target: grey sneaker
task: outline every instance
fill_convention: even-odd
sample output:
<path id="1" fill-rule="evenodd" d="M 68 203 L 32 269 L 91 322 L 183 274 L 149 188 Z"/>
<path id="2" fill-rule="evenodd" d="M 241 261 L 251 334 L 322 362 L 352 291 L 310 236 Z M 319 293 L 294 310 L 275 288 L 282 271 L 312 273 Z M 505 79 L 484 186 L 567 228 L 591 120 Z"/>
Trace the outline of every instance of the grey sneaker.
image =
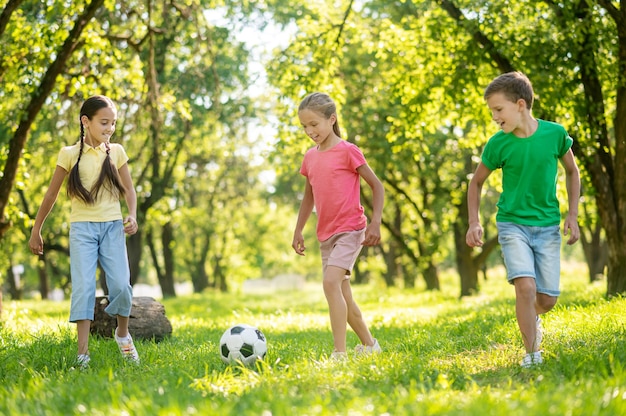
<path id="1" fill-rule="evenodd" d="M 374 345 L 370 346 L 360 344 L 355 347 L 355 352 L 357 355 L 366 354 L 378 353 L 382 352 L 382 350 L 377 340 L 378 339 L 374 339 Z"/>
<path id="2" fill-rule="evenodd" d="M 122 355 L 125 359 L 132 362 L 139 363 L 139 357 L 130 333 L 124 338 L 118 337 L 117 332 L 117 327 L 115 333 L 115 339 Z"/>
<path id="3" fill-rule="evenodd" d="M 90 358 L 89 354 L 79 354 L 77 357 L 77 364 L 80 369 L 87 369 L 89 366 Z"/>
<path id="4" fill-rule="evenodd" d="M 539 351 L 531 353 L 527 353 L 525 357 L 523 359 L 520 364 L 522 368 L 530 368 L 534 366 L 539 365 L 543 363 L 542 353 Z"/>

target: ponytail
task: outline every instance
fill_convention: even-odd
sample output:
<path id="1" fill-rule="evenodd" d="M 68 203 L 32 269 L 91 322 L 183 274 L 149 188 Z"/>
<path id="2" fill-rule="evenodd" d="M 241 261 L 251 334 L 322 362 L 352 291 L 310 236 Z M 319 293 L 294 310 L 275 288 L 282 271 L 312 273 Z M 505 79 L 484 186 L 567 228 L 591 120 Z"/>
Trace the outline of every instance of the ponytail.
<path id="1" fill-rule="evenodd" d="M 341 138 L 341 134 L 339 126 L 337 112 L 335 103 L 326 93 L 315 92 L 306 96 L 299 105 L 298 112 L 307 109 L 322 115 L 328 119 L 334 114 L 336 115 L 336 119 L 332 127 L 334 134 Z"/>

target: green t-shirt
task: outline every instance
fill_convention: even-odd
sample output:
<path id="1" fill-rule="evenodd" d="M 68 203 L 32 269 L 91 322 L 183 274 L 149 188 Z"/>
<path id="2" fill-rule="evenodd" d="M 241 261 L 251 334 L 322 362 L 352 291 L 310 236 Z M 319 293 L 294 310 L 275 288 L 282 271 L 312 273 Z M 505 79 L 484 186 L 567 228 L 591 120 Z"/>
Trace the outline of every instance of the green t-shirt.
<path id="1" fill-rule="evenodd" d="M 499 199 L 496 220 L 500 222 L 510 222 L 531 226 L 547 226 L 559 224 L 561 219 L 558 200 L 556 196 L 556 189 L 559 159 L 564 156 L 574 142 L 562 125 L 538 119 L 538 127 L 535 133 L 527 138 L 520 138 L 511 133 L 498 132 L 490 138 L 483 151 L 482 162 L 490 170 L 502 169 L 502 183 L 503 189 Z"/>

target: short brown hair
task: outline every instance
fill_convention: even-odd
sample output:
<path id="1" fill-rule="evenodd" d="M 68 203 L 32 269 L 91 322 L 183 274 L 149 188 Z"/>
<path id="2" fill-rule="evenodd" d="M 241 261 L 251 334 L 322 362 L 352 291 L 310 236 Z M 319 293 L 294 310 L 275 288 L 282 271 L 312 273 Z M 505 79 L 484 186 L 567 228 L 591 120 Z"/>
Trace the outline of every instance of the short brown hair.
<path id="1" fill-rule="evenodd" d="M 502 74 L 494 79 L 485 89 L 484 98 L 487 99 L 495 93 L 503 93 L 507 99 L 513 102 L 517 102 L 520 98 L 526 101 L 526 106 L 529 110 L 532 109 L 534 98 L 533 86 L 527 76 L 520 72 L 515 71 Z"/>

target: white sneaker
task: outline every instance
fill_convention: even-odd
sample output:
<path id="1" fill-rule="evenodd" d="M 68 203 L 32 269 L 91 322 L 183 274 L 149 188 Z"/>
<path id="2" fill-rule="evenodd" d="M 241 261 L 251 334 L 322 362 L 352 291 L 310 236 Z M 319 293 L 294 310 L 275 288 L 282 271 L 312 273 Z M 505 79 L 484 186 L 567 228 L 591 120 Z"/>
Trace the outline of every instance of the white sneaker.
<path id="1" fill-rule="evenodd" d="M 117 343 L 121 353 L 123 357 L 129 361 L 136 362 L 134 363 L 139 363 L 140 360 L 130 333 L 124 338 L 118 337 L 117 332 L 117 327 L 115 333 L 115 339 Z"/>
<path id="2" fill-rule="evenodd" d="M 89 354 L 79 354 L 77 357 L 77 364 L 80 369 L 87 369 L 89 366 L 90 358 Z"/>
<path id="3" fill-rule="evenodd" d="M 355 347 L 355 352 L 357 355 L 364 354 L 380 353 L 382 350 L 377 340 L 378 339 L 374 339 L 374 345 L 370 346 L 360 344 Z"/>
<path id="4" fill-rule="evenodd" d="M 523 368 L 530 368 L 532 367 L 543 363 L 542 353 L 539 351 L 531 353 L 527 353 L 525 357 L 523 359 L 520 364 Z"/>

